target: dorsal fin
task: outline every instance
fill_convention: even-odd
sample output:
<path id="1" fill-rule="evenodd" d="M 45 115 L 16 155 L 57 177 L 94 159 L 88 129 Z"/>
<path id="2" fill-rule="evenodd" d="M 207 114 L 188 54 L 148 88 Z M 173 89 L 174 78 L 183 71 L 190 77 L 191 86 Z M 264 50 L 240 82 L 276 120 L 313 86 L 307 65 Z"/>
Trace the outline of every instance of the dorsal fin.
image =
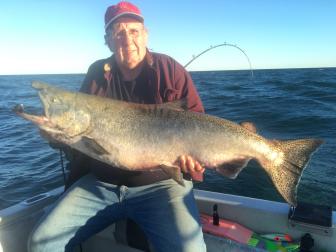
<path id="1" fill-rule="evenodd" d="M 165 109 L 179 111 L 184 111 L 188 110 L 187 101 L 187 99 L 186 98 L 182 98 L 184 99 L 176 100 L 171 102 L 167 102 L 160 104 L 147 104 L 131 103 L 127 103 L 131 106 L 136 107 L 143 109 Z"/>
<path id="2" fill-rule="evenodd" d="M 154 105 L 155 106 L 158 108 L 163 109 L 168 109 L 180 111 L 188 110 L 187 98 L 186 100 L 186 98 L 182 98 L 184 99 L 177 100 L 170 102 L 168 102 L 160 104 Z"/>

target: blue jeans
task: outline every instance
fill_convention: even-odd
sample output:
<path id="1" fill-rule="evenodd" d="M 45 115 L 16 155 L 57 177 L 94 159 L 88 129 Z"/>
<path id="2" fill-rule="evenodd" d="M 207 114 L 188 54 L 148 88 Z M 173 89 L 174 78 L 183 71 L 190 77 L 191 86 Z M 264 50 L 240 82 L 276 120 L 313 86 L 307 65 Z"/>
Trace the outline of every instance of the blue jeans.
<path id="1" fill-rule="evenodd" d="M 185 187 L 179 185 L 171 179 L 144 186 L 133 187 L 117 186 L 99 181 L 92 175 L 87 175 L 78 181 L 63 194 L 49 213 L 43 217 L 32 233 L 28 243 L 28 251 L 36 252 L 45 251 L 49 252 L 60 251 L 71 251 L 79 244 L 100 231 L 104 229 L 114 222 L 121 219 L 130 218 L 140 226 L 155 249 L 155 251 L 183 251 L 187 252 L 206 251 L 197 208 L 192 190 L 192 182 L 185 180 Z"/>

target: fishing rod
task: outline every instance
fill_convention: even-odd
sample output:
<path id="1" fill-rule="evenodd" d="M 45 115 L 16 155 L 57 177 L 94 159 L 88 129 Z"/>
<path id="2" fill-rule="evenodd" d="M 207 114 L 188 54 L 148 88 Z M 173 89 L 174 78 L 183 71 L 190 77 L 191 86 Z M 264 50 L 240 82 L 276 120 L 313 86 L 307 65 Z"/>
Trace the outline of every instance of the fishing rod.
<path id="1" fill-rule="evenodd" d="M 253 78 L 254 77 L 253 72 L 253 70 L 251 62 L 248 56 L 244 50 L 238 46 L 237 45 L 224 42 L 224 43 L 215 46 L 211 46 L 197 55 L 195 57 L 193 54 L 193 58 L 186 64 L 185 64 L 184 68 L 186 68 L 196 59 L 207 52 L 213 49 L 223 46 L 230 46 L 235 48 L 242 52 L 246 58 L 249 64 L 251 74 L 251 78 Z"/>

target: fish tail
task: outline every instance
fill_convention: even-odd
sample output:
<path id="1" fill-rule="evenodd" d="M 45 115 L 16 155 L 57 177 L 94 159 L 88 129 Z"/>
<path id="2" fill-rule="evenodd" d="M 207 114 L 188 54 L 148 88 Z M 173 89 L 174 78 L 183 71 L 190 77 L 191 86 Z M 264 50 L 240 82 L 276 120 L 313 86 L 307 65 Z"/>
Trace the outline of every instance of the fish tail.
<path id="1" fill-rule="evenodd" d="M 261 165 L 263 166 L 273 182 L 275 186 L 279 192 L 287 202 L 295 206 L 297 203 L 296 195 L 297 187 L 303 171 L 309 161 L 311 156 L 323 142 L 323 140 L 317 139 L 299 139 L 297 140 L 289 140 L 285 141 L 273 140 L 272 143 L 277 151 L 280 153 L 278 157 L 272 159 L 268 158 L 261 161 Z"/>

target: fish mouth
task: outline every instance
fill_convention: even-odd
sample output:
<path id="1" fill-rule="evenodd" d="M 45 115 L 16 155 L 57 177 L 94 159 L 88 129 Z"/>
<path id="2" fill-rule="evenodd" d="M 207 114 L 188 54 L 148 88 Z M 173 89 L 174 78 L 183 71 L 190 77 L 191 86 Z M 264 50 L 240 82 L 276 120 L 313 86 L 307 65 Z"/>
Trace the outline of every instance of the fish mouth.
<path id="1" fill-rule="evenodd" d="M 19 116 L 35 124 L 42 130 L 46 133 L 50 134 L 48 135 L 62 134 L 62 130 L 58 129 L 49 119 L 49 118 L 43 115 L 39 115 L 29 114 L 24 112 L 24 108 L 23 104 L 19 104 L 15 106 L 14 105 L 13 111 Z"/>
<path id="2" fill-rule="evenodd" d="M 19 104 L 15 106 L 14 105 L 13 111 L 18 115 L 22 117 L 27 120 L 28 120 L 41 127 L 42 126 L 50 124 L 50 120 L 44 115 L 37 115 L 29 114 L 24 111 L 24 108 L 23 104 Z"/>
<path id="3" fill-rule="evenodd" d="M 42 82 L 35 81 L 32 83 L 32 87 L 37 90 L 42 104 L 44 109 L 44 114 L 40 115 L 37 115 L 26 113 L 23 104 L 19 104 L 15 106 L 14 105 L 13 112 L 14 112 L 18 115 L 27 120 L 30 121 L 46 131 L 55 131 L 55 125 L 51 122 L 48 111 L 50 106 L 48 100 L 49 99 L 47 90 L 53 87 L 47 84 Z"/>
<path id="4" fill-rule="evenodd" d="M 62 135 L 62 131 L 58 129 L 55 126 L 46 116 L 42 115 L 36 115 L 25 113 L 23 104 L 19 104 L 15 106 L 14 105 L 13 111 L 19 116 L 35 124 L 40 128 L 42 136 L 49 140 L 54 138 L 51 136 L 55 136 Z"/>

